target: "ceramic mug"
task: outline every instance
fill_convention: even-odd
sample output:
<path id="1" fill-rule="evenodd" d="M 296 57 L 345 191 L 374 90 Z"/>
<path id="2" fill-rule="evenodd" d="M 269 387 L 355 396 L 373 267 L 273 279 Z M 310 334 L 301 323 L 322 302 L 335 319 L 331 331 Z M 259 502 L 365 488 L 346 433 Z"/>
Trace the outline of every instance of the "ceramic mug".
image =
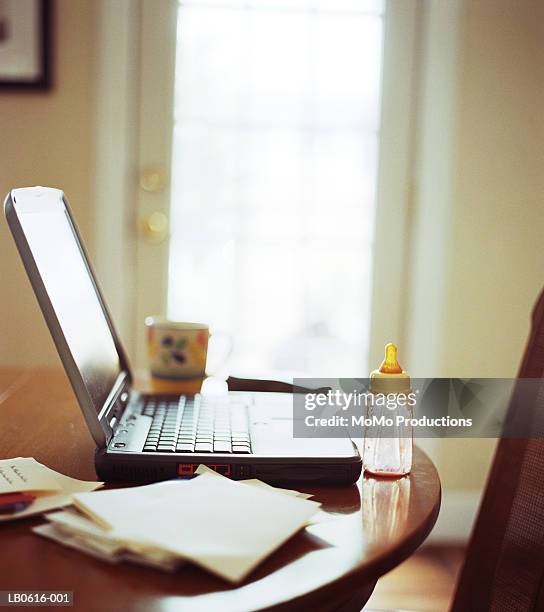
<path id="1" fill-rule="evenodd" d="M 155 391 L 166 392 L 198 392 L 206 373 L 207 354 L 210 335 L 208 324 L 174 321 L 158 316 L 150 316 L 146 318 L 148 355 L 152 386 Z M 228 349 L 226 357 L 231 353 Z"/>

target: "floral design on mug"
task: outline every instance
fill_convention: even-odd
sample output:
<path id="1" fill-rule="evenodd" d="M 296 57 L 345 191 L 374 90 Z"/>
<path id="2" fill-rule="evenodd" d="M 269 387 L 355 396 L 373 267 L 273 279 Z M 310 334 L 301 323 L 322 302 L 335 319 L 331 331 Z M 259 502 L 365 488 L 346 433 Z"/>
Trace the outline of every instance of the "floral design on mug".
<path id="1" fill-rule="evenodd" d="M 172 336 L 165 336 L 161 342 L 162 347 L 166 349 L 161 354 L 161 359 L 163 364 L 167 365 L 173 362 L 176 364 L 183 365 L 187 360 L 187 356 L 181 349 L 185 349 L 188 339 L 180 338 L 176 342 Z"/>
<path id="2" fill-rule="evenodd" d="M 177 363 L 181 364 L 185 363 L 186 359 L 186 358 L 185 354 L 177 351 L 173 351 L 171 354 L 172 359 Z"/>

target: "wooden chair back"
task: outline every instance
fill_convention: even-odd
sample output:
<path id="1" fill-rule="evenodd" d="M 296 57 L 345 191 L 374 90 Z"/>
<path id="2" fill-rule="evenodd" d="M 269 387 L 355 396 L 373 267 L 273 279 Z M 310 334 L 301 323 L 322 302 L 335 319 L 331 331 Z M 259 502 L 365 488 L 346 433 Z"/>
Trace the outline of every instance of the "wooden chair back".
<path id="1" fill-rule="evenodd" d="M 452 606 L 452 612 L 515 612 L 544 611 L 544 432 L 543 428 L 544 402 L 544 290 L 540 295 L 533 312 L 530 335 L 520 369 L 518 378 L 543 378 L 542 386 L 538 385 L 531 397 L 514 392 L 508 411 L 508 419 L 531 419 L 534 427 L 531 431 L 533 438 L 503 438 L 499 441 L 481 506 L 475 524 Z"/>

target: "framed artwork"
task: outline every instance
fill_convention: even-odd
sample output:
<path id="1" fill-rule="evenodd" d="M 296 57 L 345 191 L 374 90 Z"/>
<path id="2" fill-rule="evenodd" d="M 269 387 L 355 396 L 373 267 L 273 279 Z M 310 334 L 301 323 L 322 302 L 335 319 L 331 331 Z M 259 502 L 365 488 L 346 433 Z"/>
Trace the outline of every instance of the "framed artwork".
<path id="1" fill-rule="evenodd" d="M 0 0 L 0 89 L 32 89 L 41 90 L 48 89 L 51 84 L 50 55 L 50 0 Z"/>

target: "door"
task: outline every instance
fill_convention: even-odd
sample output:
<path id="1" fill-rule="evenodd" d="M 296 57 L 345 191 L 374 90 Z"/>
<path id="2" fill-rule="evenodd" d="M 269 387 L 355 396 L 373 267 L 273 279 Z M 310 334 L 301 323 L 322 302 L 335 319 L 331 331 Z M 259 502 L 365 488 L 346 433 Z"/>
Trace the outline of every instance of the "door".
<path id="1" fill-rule="evenodd" d="M 386 246 L 387 257 L 402 257 L 410 129 L 399 110 L 410 95 L 416 3 L 385 3 L 379 0 L 183 0 L 143 0 L 141 18 L 141 51 L 138 239 L 136 320 L 140 330 L 145 315 L 160 313 L 179 320 L 202 321 L 234 338 L 231 369 L 245 373 L 285 370 L 320 376 L 358 376 L 366 374 L 373 315 L 391 292 L 374 281 L 377 254 L 387 240 L 387 225 L 395 221 L 395 241 Z M 403 270 L 390 268 L 386 282 L 399 287 Z M 138 332 L 137 364 L 145 363 L 144 335 Z M 395 303 L 387 333 L 396 333 L 400 304 Z M 384 179 L 389 156 L 397 158 Z M 407 70 L 399 80 L 386 73 Z M 381 138 L 394 129 L 398 138 Z"/>

